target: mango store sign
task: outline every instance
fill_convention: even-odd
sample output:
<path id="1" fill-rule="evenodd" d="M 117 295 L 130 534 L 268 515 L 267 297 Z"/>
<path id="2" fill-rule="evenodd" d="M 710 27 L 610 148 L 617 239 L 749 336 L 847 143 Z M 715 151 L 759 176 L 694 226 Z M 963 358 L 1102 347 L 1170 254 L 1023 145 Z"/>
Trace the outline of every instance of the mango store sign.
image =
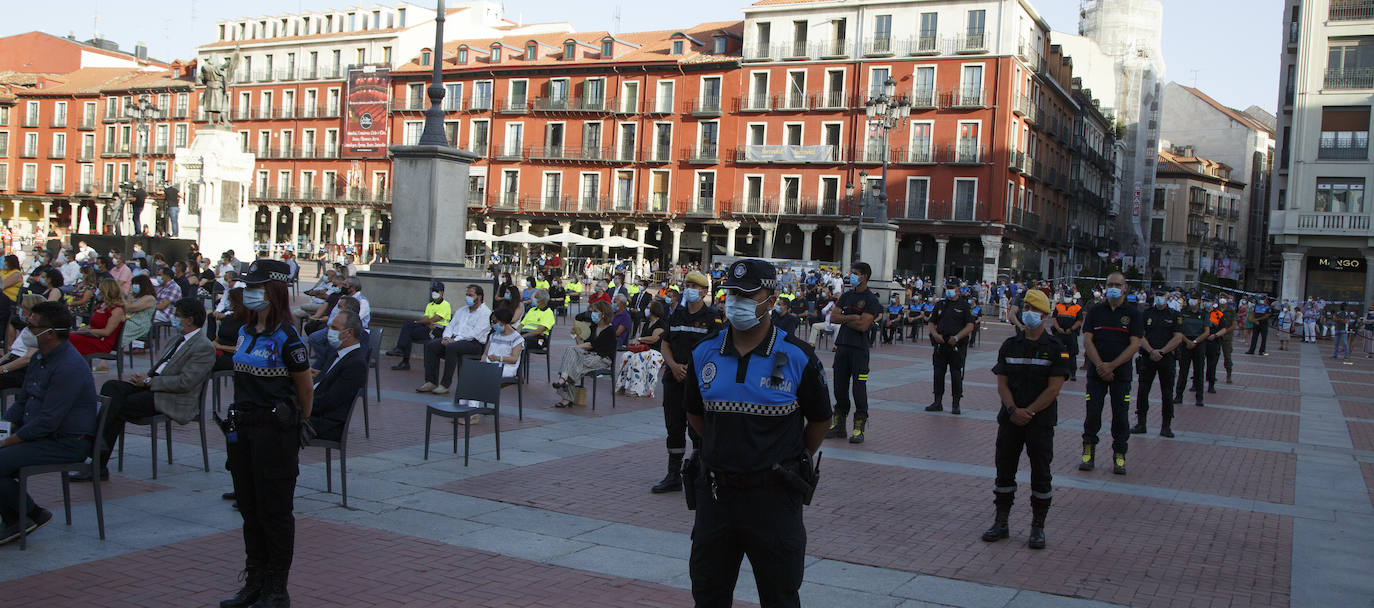
<path id="1" fill-rule="evenodd" d="M 1316 256 L 1308 258 L 1308 270 L 1320 270 L 1350 272 L 1361 272 L 1365 271 L 1365 260 L 1358 258 L 1349 258 L 1323 257 Z"/>

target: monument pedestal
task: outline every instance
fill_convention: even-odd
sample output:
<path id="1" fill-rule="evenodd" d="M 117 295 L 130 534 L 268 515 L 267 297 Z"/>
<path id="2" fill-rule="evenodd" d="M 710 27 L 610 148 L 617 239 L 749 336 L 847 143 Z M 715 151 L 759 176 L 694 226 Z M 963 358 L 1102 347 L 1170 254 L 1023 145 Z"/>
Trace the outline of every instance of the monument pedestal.
<path id="1" fill-rule="evenodd" d="M 197 131 L 189 147 L 175 150 L 175 169 L 182 197 L 179 219 L 179 237 L 195 239 L 204 255 L 216 260 L 221 252 L 231 249 L 242 259 L 250 259 L 253 251 L 254 210 L 247 207 L 248 187 L 252 180 L 255 159 L 254 154 L 243 152 L 239 137 L 236 133 L 222 129 L 206 128 Z"/>
<path id="2" fill-rule="evenodd" d="M 370 270 L 359 273 L 371 305 L 373 325 L 391 325 L 416 318 L 429 298 L 430 284 L 436 280 L 446 283 L 446 297 L 451 301 L 462 302 L 462 288 L 469 283 L 484 283 L 482 269 L 464 266 L 469 167 L 475 156 L 446 146 L 414 145 L 390 147 L 394 159 L 390 261 L 371 265 Z M 491 301 L 494 295 L 485 287 L 487 301 Z"/>
<path id="3" fill-rule="evenodd" d="M 898 227 L 890 223 L 861 223 L 857 236 L 860 247 L 857 261 L 866 262 L 871 268 L 873 273 L 869 280 L 869 287 L 878 293 L 881 302 L 885 304 L 887 295 L 895 290 L 904 298 L 905 289 L 894 281 L 895 267 L 897 260 L 897 241 Z"/>

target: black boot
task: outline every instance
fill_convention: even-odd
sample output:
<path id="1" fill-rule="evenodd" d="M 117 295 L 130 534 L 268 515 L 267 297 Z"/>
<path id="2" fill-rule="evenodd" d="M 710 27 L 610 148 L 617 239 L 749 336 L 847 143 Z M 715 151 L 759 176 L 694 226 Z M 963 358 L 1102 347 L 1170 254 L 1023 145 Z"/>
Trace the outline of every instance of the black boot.
<path id="1" fill-rule="evenodd" d="M 400 371 L 409 370 L 411 369 L 409 359 L 404 357 L 400 362 L 390 367 L 393 370 Z"/>
<path id="2" fill-rule="evenodd" d="M 682 489 L 681 472 L 681 464 L 684 456 L 680 454 L 670 454 L 668 462 L 668 471 L 666 476 L 659 482 L 651 487 L 651 492 L 657 494 L 679 491 Z"/>
<path id="3" fill-rule="evenodd" d="M 1207 392 L 1210 394 L 1216 394 L 1215 383 L 1211 381 L 1208 385 Z"/>
<path id="4" fill-rule="evenodd" d="M 845 438 L 847 434 L 846 429 L 845 418 L 837 414 L 832 417 L 832 423 L 824 438 Z"/>
<path id="5" fill-rule="evenodd" d="M 1147 432 L 1146 421 L 1146 412 L 1142 411 L 1137 411 L 1137 424 L 1129 430 L 1131 434 L 1143 434 Z"/>
<path id="6" fill-rule="evenodd" d="M 1167 418 L 1163 420 L 1163 423 L 1160 432 L 1161 437 L 1171 438 L 1175 437 L 1171 429 L 1171 420 Z"/>
<path id="7" fill-rule="evenodd" d="M 1090 471 L 1094 469 L 1095 461 L 1095 444 L 1091 444 L 1084 442 L 1082 445 L 1083 451 L 1080 463 L 1078 467 L 1080 471 Z"/>
<path id="8" fill-rule="evenodd" d="M 1008 520 L 1010 511 L 1014 502 L 1014 492 L 994 492 L 995 496 L 994 502 L 996 509 L 994 524 L 982 534 L 982 540 L 986 542 L 993 542 L 1009 537 L 1009 531 Z"/>
<path id="9" fill-rule="evenodd" d="M 1043 549 L 1046 545 L 1046 540 L 1044 530 L 1045 521 L 1052 499 L 1050 498 L 1039 498 L 1032 495 L 1031 502 L 1033 514 L 1031 531 L 1028 541 L 1028 546 L 1033 549 Z"/>
<path id="10" fill-rule="evenodd" d="M 244 585 L 234 596 L 220 601 L 219 608 L 247 608 L 257 601 L 264 587 L 265 572 L 259 567 L 255 565 L 250 565 L 245 568 L 243 575 Z"/>
<path id="11" fill-rule="evenodd" d="M 866 419 L 856 419 L 854 423 L 853 431 L 849 438 L 849 443 L 854 444 L 859 444 L 864 442 L 865 438 Z"/>
<path id="12" fill-rule="evenodd" d="M 265 576 L 261 594 L 257 602 L 251 605 L 250 608 L 290 608 L 291 603 L 287 589 L 288 571 L 268 571 Z"/>
<path id="13" fill-rule="evenodd" d="M 960 403 L 960 399 L 954 399 L 952 403 L 951 413 L 955 415 L 961 415 Z"/>
<path id="14" fill-rule="evenodd" d="M 924 411 L 931 412 L 938 412 L 943 411 L 942 398 L 941 396 L 937 396 L 932 404 L 926 407 Z"/>

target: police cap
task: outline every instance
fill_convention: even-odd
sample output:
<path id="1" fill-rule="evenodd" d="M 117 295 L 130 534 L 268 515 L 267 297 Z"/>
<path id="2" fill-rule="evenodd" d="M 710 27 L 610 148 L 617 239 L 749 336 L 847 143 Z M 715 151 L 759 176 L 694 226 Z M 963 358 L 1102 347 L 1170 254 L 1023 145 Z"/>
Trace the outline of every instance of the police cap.
<path id="1" fill-rule="evenodd" d="M 445 284 L 441 281 L 434 281 L 431 286 L 431 291 L 444 292 L 445 290 Z"/>
<path id="2" fill-rule="evenodd" d="M 727 272 L 727 277 L 722 287 L 724 289 L 732 289 L 744 293 L 752 293 L 762 289 L 777 290 L 776 268 L 772 264 L 764 260 L 754 259 L 743 259 L 732 263 Z"/>
<path id="3" fill-rule="evenodd" d="M 290 267 L 283 261 L 264 258 L 254 261 L 250 267 L 248 273 L 239 279 L 244 283 L 250 285 L 262 284 L 271 281 L 289 282 L 291 275 Z"/>

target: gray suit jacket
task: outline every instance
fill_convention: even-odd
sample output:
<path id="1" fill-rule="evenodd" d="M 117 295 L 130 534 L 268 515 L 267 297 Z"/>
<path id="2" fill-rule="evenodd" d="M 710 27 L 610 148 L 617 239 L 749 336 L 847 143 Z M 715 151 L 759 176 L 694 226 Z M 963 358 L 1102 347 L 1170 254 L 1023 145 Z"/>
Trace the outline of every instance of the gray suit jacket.
<path id="1" fill-rule="evenodd" d="M 184 424 L 194 419 L 202 410 L 200 390 L 211 372 L 215 362 L 215 351 L 203 328 L 188 344 L 183 345 L 169 361 L 161 374 L 152 377 L 149 387 L 154 393 L 154 407 L 158 412 L 166 415 L 179 424 Z M 173 339 L 158 361 L 162 360 L 176 343 Z"/>

